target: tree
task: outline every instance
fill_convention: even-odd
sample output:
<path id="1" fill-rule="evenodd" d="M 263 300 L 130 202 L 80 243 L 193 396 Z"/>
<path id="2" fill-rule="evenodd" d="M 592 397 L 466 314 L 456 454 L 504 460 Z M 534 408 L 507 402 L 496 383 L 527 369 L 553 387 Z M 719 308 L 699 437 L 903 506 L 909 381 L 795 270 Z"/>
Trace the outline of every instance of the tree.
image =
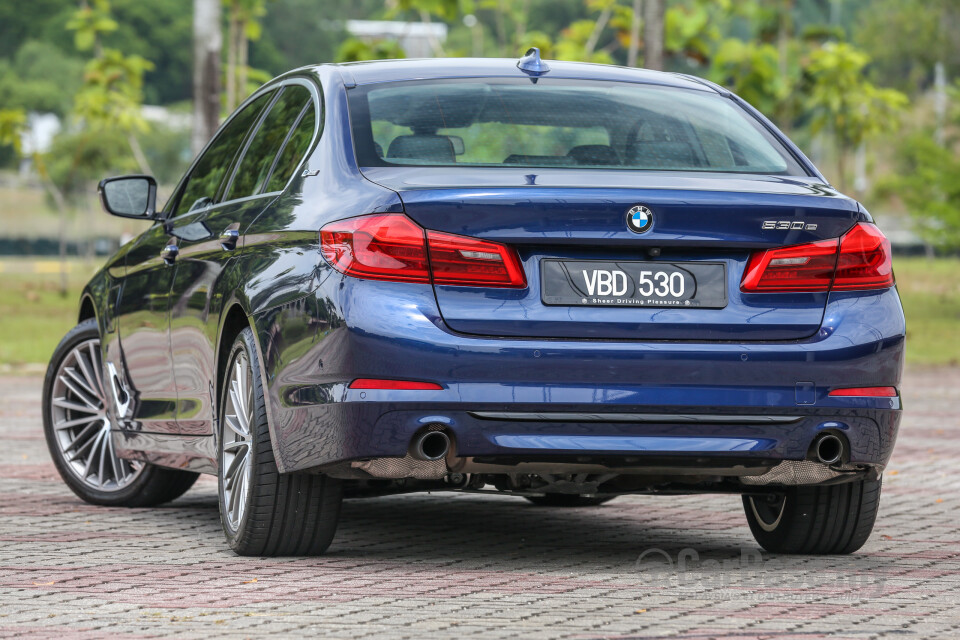
<path id="1" fill-rule="evenodd" d="M 828 43 L 810 54 L 810 61 L 805 70 L 809 79 L 807 106 L 812 116 L 811 129 L 814 134 L 828 129 L 832 132 L 837 152 L 837 184 L 842 192 L 846 186 L 846 161 L 850 153 L 866 139 L 895 130 L 899 125 L 899 114 L 910 102 L 905 95 L 896 90 L 877 88 L 865 78 L 864 70 L 869 61 L 868 55 L 845 43 Z"/>
<path id="2" fill-rule="evenodd" d="M 226 77 L 226 111 L 232 112 L 248 93 L 247 83 L 249 74 L 249 43 L 260 39 L 262 32 L 260 20 L 266 13 L 266 0 L 223 0 L 228 12 L 227 62 Z"/>
<path id="3" fill-rule="evenodd" d="M 126 56 L 120 50 L 103 47 L 102 38 L 117 29 L 117 23 L 111 16 L 109 0 L 95 0 L 92 6 L 84 1 L 67 24 L 67 29 L 74 32 L 75 44 L 80 51 L 94 51 L 94 58 L 85 66 L 84 83 L 74 98 L 74 114 L 82 119 L 87 129 L 97 134 L 105 130 L 121 131 L 126 137 L 132 152 L 143 173 L 152 174 L 151 170 L 137 138 L 137 133 L 147 131 L 147 125 L 141 114 L 143 81 L 144 73 L 154 67 L 152 63 L 137 55 Z"/>
<path id="4" fill-rule="evenodd" d="M 935 144 L 930 131 L 921 131 L 907 137 L 897 145 L 898 173 L 881 184 L 881 193 L 898 197 L 906 204 L 920 234 L 931 245 L 945 249 L 960 249 L 960 160 L 953 149 Z"/>
<path id="5" fill-rule="evenodd" d="M 199 153 L 219 126 L 220 116 L 220 63 L 222 43 L 221 24 L 221 0 L 194 0 L 193 48 L 194 52 L 193 89 L 194 100 L 191 145 L 194 155 Z"/>
<path id="6" fill-rule="evenodd" d="M 660 70 L 664 69 L 665 15 L 664 0 L 645 0 L 644 7 L 644 66 L 649 69 Z"/>

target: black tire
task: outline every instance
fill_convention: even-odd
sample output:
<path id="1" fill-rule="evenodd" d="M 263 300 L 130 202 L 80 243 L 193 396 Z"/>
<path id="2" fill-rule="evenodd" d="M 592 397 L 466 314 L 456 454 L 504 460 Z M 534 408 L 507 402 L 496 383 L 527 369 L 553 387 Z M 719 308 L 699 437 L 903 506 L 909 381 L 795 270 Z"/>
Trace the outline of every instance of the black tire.
<path id="1" fill-rule="evenodd" d="M 43 390 L 42 410 L 44 433 L 51 456 L 60 476 L 71 490 L 84 501 L 95 505 L 133 507 L 147 507 L 165 503 L 183 495 L 196 481 L 198 473 L 164 468 L 145 463 L 135 463 L 143 467 L 138 476 L 124 486 L 109 491 L 101 490 L 84 480 L 72 469 L 57 439 L 57 432 L 54 428 L 53 403 L 55 386 L 61 366 L 66 358 L 79 346 L 92 340 L 100 340 L 96 320 L 90 319 L 79 324 L 67 333 L 55 350 L 46 373 Z"/>
<path id="2" fill-rule="evenodd" d="M 757 542 L 766 550 L 774 553 L 823 555 L 853 553 L 862 547 L 872 532 L 879 506 L 881 478 L 827 486 L 791 487 L 773 501 L 763 496 L 743 496 L 743 504 L 750 528 Z"/>
<path id="3" fill-rule="evenodd" d="M 218 456 L 218 491 L 222 525 L 228 544 L 240 556 L 259 556 L 320 555 L 328 548 L 336 531 L 342 499 L 342 482 L 319 474 L 280 474 L 277 468 L 269 434 L 260 366 L 251 329 L 245 328 L 235 339 L 227 361 L 219 411 Z M 249 470 L 245 480 L 250 486 L 236 498 L 244 504 L 234 523 L 230 523 L 235 514 L 228 508 L 225 489 L 227 469 L 224 464 L 226 437 L 234 438 L 227 423 L 229 397 L 231 386 L 231 372 L 235 370 L 238 360 L 244 357 L 252 385 L 247 447 Z"/>
<path id="4" fill-rule="evenodd" d="M 545 507 L 576 507 L 599 506 L 614 499 L 617 496 L 595 497 L 590 497 L 573 494 L 548 493 L 542 496 L 525 496 L 526 499 L 535 505 Z"/>

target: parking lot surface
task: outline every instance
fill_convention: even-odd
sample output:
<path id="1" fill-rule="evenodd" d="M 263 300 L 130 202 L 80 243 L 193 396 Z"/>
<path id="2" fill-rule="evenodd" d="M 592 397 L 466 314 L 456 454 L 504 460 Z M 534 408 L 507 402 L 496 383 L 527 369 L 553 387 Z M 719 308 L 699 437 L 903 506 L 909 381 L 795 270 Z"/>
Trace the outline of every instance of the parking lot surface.
<path id="1" fill-rule="evenodd" d="M 885 476 L 881 510 L 873 536 L 858 554 L 842 557 L 787 557 L 762 553 L 752 539 L 737 496 L 625 496 L 599 508 L 553 509 L 535 507 L 519 498 L 446 493 L 408 495 L 345 502 L 338 534 L 327 555 L 318 558 L 240 559 L 225 547 L 218 518 L 215 481 L 203 478 L 185 497 L 158 509 L 116 509 L 89 506 L 79 501 L 59 480 L 47 453 L 41 430 L 39 377 L 3 377 L 0 385 L 0 637 L 54 638 L 213 637 L 436 638 L 713 638 L 803 640 L 818 638 L 960 638 L 960 369 L 909 370 L 903 388 L 906 411 L 896 452 Z"/>

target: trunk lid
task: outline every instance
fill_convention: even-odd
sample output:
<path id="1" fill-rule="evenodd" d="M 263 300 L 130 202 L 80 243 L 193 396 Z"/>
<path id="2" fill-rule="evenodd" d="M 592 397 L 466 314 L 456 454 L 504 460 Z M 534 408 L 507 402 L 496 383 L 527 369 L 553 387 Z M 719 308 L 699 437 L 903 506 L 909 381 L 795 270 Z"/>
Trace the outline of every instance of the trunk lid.
<path id="1" fill-rule="evenodd" d="M 526 273 L 528 288 L 520 290 L 435 285 L 438 306 L 447 325 L 456 332 L 487 336 L 577 339 L 735 341 L 797 340 L 811 336 L 821 327 L 827 293 L 745 294 L 738 288 L 751 250 L 804 243 L 839 237 L 862 218 L 856 203 L 816 180 L 751 175 L 658 173 L 532 169 L 392 168 L 364 169 L 367 178 L 400 192 L 406 214 L 424 228 L 504 243 L 517 250 Z M 567 278 L 578 296 L 598 280 L 592 268 L 607 269 L 613 264 L 637 276 L 642 270 L 697 273 L 703 287 L 711 278 L 714 296 L 706 296 L 710 307 L 614 306 L 579 306 L 579 300 L 542 295 L 543 278 Z M 627 211 L 640 204 L 650 209 L 654 221 L 647 232 L 636 233 L 627 228 Z M 547 294 L 556 293 L 557 280 L 549 282 Z"/>

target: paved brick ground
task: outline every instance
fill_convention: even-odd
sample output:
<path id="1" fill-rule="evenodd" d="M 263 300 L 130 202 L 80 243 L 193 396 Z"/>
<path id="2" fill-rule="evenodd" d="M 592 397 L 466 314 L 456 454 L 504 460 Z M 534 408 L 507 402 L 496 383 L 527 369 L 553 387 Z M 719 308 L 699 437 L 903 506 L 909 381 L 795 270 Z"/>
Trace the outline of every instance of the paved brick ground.
<path id="1" fill-rule="evenodd" d="M 223 548 L 213 481 L 202 481 L 183 498 L 164 508 L 137 510 L 95 508 L 81 503 L 57 480 L 39 429 L 39 379 L 0 377 L 0 637 L 112 638 L 174 636 L 189 638 L 278 636 L 396 638 L 450 637 L 778 639 L 845 638 L 960 638 L 960 482 L 955 471 L 960 453 L 960 369 L 911 371 L 904 387 L 907 414 L 894 460 L 885 479 L 883 506 L 874 535 L 860 554 L 839 558 L 783 557 L 761 554 L 751 538 L 737 497 L 624 497 L 600 508 L 551 511 L 528 506 L 524 500 L 451 494 L 402 496 L 346 503 L 337 537 L 327 556 L 315 559 L 242 560 Z"/>

